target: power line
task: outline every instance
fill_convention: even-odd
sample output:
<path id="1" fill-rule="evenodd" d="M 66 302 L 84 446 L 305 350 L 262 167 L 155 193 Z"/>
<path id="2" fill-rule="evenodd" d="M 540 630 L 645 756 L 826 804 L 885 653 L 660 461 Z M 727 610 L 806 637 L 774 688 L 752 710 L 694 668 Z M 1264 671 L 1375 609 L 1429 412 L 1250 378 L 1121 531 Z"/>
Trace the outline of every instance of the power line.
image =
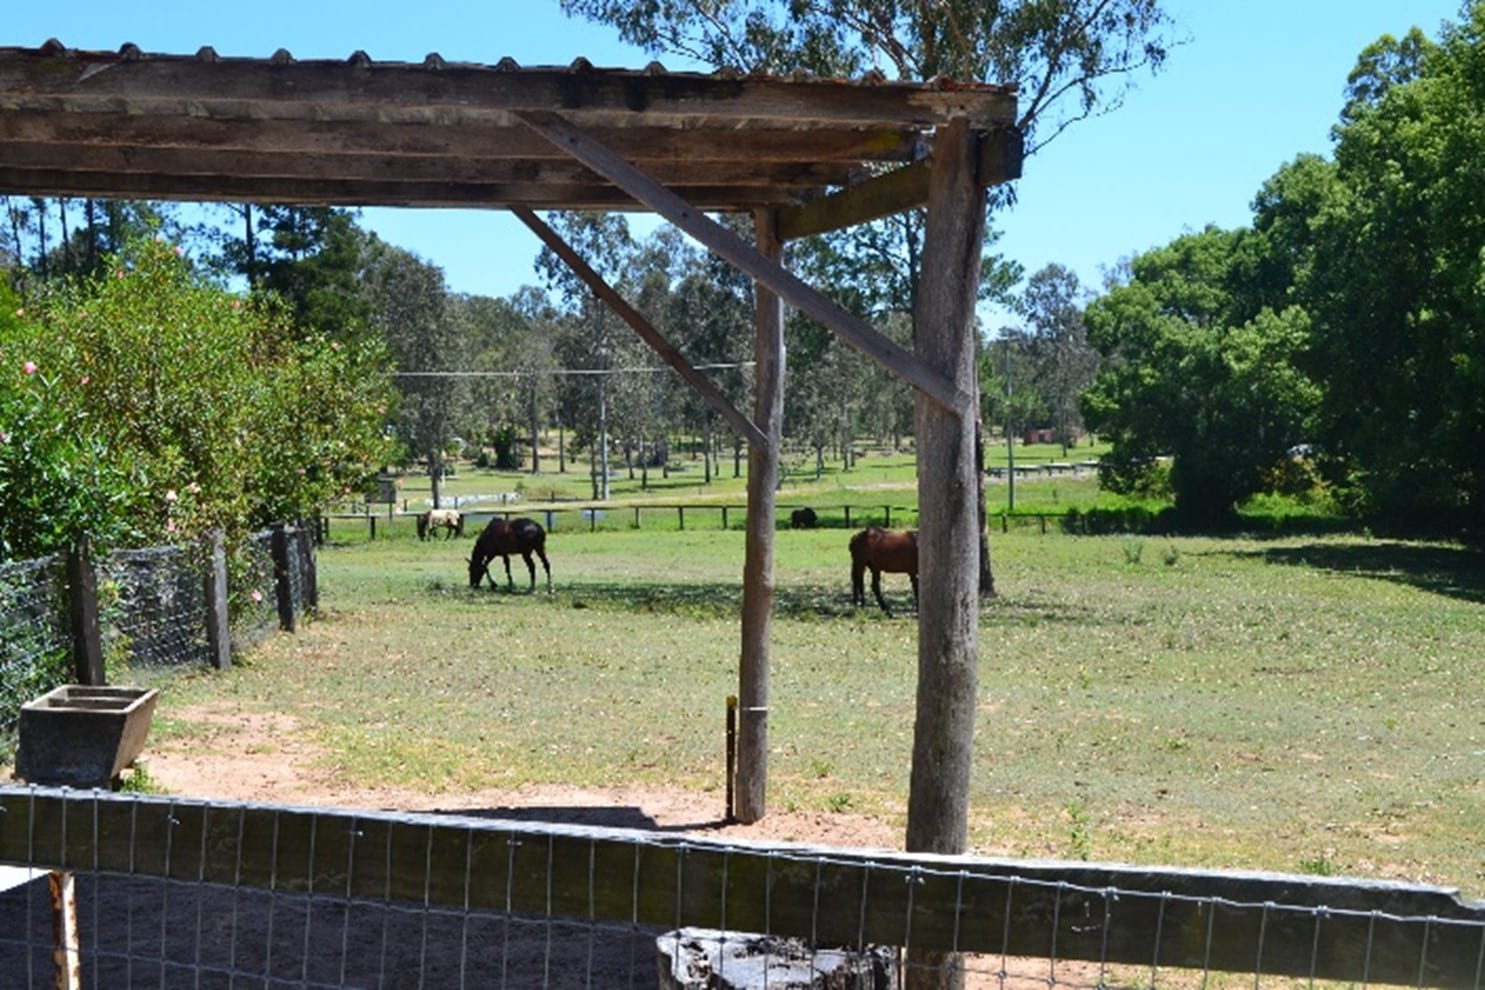
<path id="1" fill-rule="evenodd" d="M 561 376 L 596 376 L 626 373 L 646 373 L 665 372 L 675 370 L 667 366 L 646 366 L 605 369 L 555 369 L 540 371 L 400 371 L 390 373 L 394 377 L 423 378 L 516 378 L 542 375 Z M 754 367 L 755 361 L 703 364 L 693 366 L 698 370 L 726 370 Z"/>

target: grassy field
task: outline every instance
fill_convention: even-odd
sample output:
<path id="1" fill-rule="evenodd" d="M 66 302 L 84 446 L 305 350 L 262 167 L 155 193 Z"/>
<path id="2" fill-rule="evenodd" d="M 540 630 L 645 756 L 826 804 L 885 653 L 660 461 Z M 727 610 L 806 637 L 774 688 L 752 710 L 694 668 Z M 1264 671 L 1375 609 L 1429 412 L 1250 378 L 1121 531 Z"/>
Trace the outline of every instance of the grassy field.
<path id="1" fill-rule="evenodd" d="M 1453 547 L 1333 538 L 1271 540 L 1068 537 L 1018 529 L 991 538 L 999 598 L 985 604 L 980 632 L 981 698 L 970 841 L 985 853 L 1378 876 L 1458 885 L 1477 896 L 1485 889 L 1479 822 L 1485 821 L 1485 712 L 1478 687 L 1485 654 L 1485 569 L 1479 556 Z M 725 696 L 736 692 L 742 533 L 693 531 L 557 532 L 550 541 L 555 595 L 468 590 L 464 562 L 470 539 L 422 544 L 409 537 L 332 545 L 320 554 L 322 618 L 269 643 L 229 673 L 197 675 L 169 685 L 154 724 L 161 735 L 205 738 L 209 730 L 176 717 L 188 705 L 225 694 L 251 708 L 288 713 L 310 728 L 336 774 L 444 793 L 533 782 L 670 784 L 720 791 Z M 917 633 L 905 579 L 886 578 L 887 592 L 907 618 L 850 607 L 844 529 L 779 533 L 772 671 L 770 806 L 868 814 L 900 825 L 904 816 L 912 735 Z"/>

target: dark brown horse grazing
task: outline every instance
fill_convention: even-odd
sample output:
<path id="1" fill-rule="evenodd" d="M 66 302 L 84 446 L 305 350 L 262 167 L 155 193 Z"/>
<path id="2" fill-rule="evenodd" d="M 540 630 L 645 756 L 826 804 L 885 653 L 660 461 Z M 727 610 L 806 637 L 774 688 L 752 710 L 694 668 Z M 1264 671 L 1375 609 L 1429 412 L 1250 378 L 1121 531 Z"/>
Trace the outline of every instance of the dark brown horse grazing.
<path id="1" fill-rule="evenodd" d="M 881 609 L 890 617 L 892 613 L 882 595 L 879 578 L 883 571 L 894 573 L 907 573 L 911 581 L 915 604 L 919 595 L 917 530 L 887 530 L 877 527 L 869 527 L 853 536 L 849 544 L 852 561 L 852 605 L 863 605 L 865 601 L 863 582 L 864 572 L 868 567 L 872 573 L 872 590 Z"/>
<path id="2" fill-rule="evenodd" d="M 469 565 L 470 588 L 479 588 L 482 578 L 489 577 L 492 588 L 496 581 L 489 573 L 489 564 L 497 556 L 504 560 L 508 589 L 514 590 L 509 554 L 521 554 L 530 572 L 531 592 L 535 590 L 535 567 L 532 558 L 533 553 L 540 558 L 547 577 L 547 591 L 551 593 L 551 571 L 544 547 L 546 534 L 543 528 L 533 520 L 525 517 L 507 521 L 498 517 L 491 520 L 477 539 Z"/>

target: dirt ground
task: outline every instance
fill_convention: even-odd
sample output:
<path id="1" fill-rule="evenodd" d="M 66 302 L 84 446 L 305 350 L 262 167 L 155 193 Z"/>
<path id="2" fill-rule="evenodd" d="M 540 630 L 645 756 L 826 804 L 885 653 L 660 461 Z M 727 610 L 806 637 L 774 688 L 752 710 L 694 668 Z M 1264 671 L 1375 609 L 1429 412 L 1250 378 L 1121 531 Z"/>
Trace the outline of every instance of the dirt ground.
<path id="1" fill-rule="evenodd" d="M 357 986 L 654 987 L 658 930 L 612 929 L 512 917 L 463 918 L 456 912 L 431 912 L 416 906 L 354 903 L 139 878 L 83 875 L 78 878 L 84 969 L 92 985 L 123 987 Z M 172 715 L 211 728 L 207 742 L 149 739 L 142 762 L 155 786 L 175 797 L 355 809 L 475 813 L 487 817 L 660 830 L 726 838 L 880 849 L 900 848 L 899 830 L 866 816 L 773 811 L 751 827 L 724 823 L 723 795 L 659 787 L 586 788 L 547 786 L 438 795 L 379 785 L 349 786 L 326 769 L 327 756 L 290 717 L 204 706 Z M 44 882 L 0 892 L 0 948 L 0 987 L 51 985 L 52 934 Z M 1052 971 L 1047 960 L 967 957 L 967 988 L 1007 990 L 1046 988 Z M 1086 965 L 1060 963 L 1053 984 L 1090 988 L 1103 982 L 1100 973 Z"/>
<path id="2" fill-rule="evenodd" d="M 201 708 L 173 713 L 173 717 L 213 727 L 210 744 L 148 741 L 143 762 L 152 781 L 171 796 L 291 805 L 418 812 L 478 812 L 487 818 L 506 810 L 515 818 L 577 824 L 690 832 L 712 837 L 882 849 L 901 849 L 901 830 L 866 816 L 770 810 L 763 820 L 752 825 L 726 824 L 724 795 L 653 786 L 589 788 L 548 785 L 430 795 L 368 781 L 364 786 L 348 786 L 325 768 L 325 756 L 290 717 Z"/>

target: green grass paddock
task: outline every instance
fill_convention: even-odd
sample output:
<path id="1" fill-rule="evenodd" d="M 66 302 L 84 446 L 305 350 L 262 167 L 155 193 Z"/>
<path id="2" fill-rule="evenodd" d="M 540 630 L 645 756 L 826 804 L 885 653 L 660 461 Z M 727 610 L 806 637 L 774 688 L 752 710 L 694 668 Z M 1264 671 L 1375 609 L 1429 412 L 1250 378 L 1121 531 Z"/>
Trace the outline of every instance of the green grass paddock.
<path id="1" fill-rule="evenodd" d="M 1000 597 L 984 604 L 980 629 L 980 705 L 970 841 L 984 853 L 1394 877 L 1485 890 L 1480 824 L 1485 818 L 1485 715 L 1479 679 L 1485 659 L 1485 572 L 1479 555 L 1449 546 L 1334 537 L 1261 540 L 1068 536 L 1015 527 L 990 539 Z M 736 692 L 743 539 L 739 530 L 556 532 L 549 541 L 556 593 L 527 595 L 524 565 L 514 562 L 518 593 L 468 589 L 464 559 L 474 538 L 424 543 L 411 539 L 336 542 L 319 555 L 323 617 L 268 643 L 228 673 L 201 674 L 168 685 L 155 731 L 184 738 L 210 732 L 176 717 L 186 705 L 226 694 L 247 707 L 292 714 L 326 749 L 327 768 L 349 783 L 384 781 L 437 794 L 531 782 L 665 784 L 722 792 L 725 697 Z M 883 578 L 900 617 L 850 607 L 845 529 L 778 533 L 772 663 L 769 802 L 773 808 L 863 812 L 901 825 L 906 805 L 916 677 L 916 630 L 906 578 Z"/>

